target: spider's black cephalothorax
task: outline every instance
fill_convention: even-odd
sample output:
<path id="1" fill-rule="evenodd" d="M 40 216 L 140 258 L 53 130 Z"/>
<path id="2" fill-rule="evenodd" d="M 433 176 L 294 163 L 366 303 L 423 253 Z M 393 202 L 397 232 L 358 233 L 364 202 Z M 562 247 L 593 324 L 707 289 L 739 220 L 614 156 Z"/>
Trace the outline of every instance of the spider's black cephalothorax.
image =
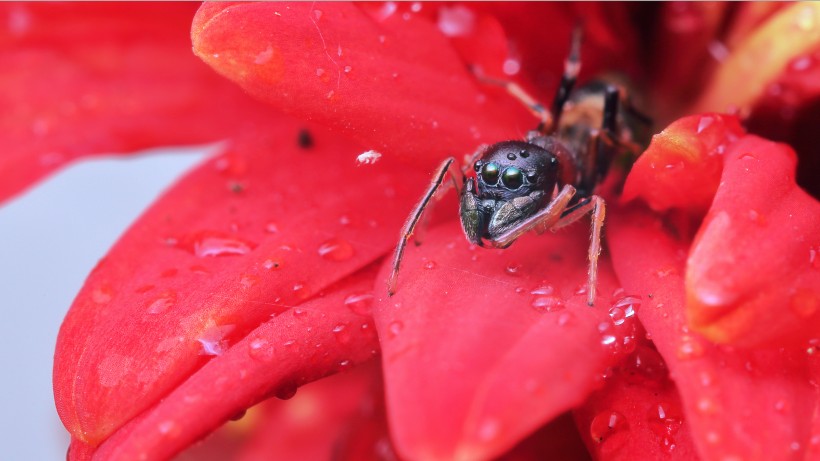
<path id="1" fill-rule="evenodd" d="M 461 199 L 460 213 L 464 232 L 472 243 L 483 246 L 483 239 L 493 239 L 507 230 L 518 221 L 531 215 L 548 202 L 557 183 L 560 172 L 560 164 L 555 154 L 533 143 L 522 141 L 507 141 L 491 145 L 473 165 L 476 177 L 466 177 Z"/>
<path id="2" fill-rule="evenodd" d="M 634 145 L 630 128 L 626 120 L 639 114 L 628 104 L 621 105 L 621 90 L 614 84 L 595 82 L 572 92 L 580 66 L 580 28 L 574 34 L 561 83 L 549 112 L 514 83 L 488 81 L 501 84 L 542 120 L 537 129 L 529 133 L 525 141 L 505 141 L 494 144 L 478 154 L 461 170 L 454 166 L 455 159 L 451 157 L 442 163 L 425 194 L 405 224 L 394 255 L 393 268 L 388 283 L 388 295 L 394 293 L 404 248 L 432 199 L 449 175 L 460 196 L 460 216 L 463 231 L 470 242 L 481 247 L 506 248 L 527 232 L 560 229 L 591 213 L 591 236 L 589 249 L 588 304 L 593 305 L 596 296 L 597 268 L 605 210 L 604 200 L 596 194 L 597 187 L 606 174 L 616 153 Z M 466 174 L 471 165 L 473 172 Z"/>

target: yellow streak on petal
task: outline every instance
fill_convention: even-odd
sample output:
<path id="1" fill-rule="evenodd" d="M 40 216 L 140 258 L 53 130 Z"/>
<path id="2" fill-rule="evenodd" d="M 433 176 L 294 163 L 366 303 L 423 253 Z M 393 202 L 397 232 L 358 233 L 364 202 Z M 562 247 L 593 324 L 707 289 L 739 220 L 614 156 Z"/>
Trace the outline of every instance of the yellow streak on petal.
<path id="1" fill-rule="evenodd" d="M 690 112 L 724 111 L 732 107 L 746 109 L 762 95 L 767 85 L 778 77 L 791 60 L 820 46 L 820 3 L 798 3 L 783 9 L 747 39 L 733 52 L 716 73 L 707 90 Z"/>

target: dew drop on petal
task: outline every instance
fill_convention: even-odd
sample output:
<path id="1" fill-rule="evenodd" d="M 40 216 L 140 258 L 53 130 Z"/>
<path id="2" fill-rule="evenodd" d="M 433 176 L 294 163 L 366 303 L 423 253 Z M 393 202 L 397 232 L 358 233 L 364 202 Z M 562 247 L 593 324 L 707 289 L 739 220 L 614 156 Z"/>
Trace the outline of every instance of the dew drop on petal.
<path id="1" fill-rule="evenodd" d="M 302 300 L 306 299 L 310 295 L 303 282 L 297 282 L 292 286 L 292 290 L 297 297 L 297 298 Z"/>
<path id="2" fill-rule="evenodd" d="M 150 302 L 147 308 L 147 313 L 153 315 L 161 314 L 169 310 L 176 304 L 177 298 L 177 293 L 172 290 L 165 290 L 156 298 Z"/>
<path id="3" fill-rule="evenodd" d="M 98 304 L 105 304 L 109 302 L 112 298 L 114 292 L 112 287 L 107 284 L 103 284 L 93 290 L 91 296 L 93 301 Z"/>
<path id="4" fill-rule="evenodd" d="M 344 304 L 353 312 L 359 315 L 368 316 L 371 314 L 371 310 L 374 297 L 372 293 L 356 293 L 348 295 L 345 299 Z"/>
<path id="5" fill-rule="evenodd" d="M 555 290 L 553 286 L 548 284 L 544 284 L 534 288 L 531 292 L 531 294 L 536 295 L 551 295 L 553 294 Z"/>
<path id="6" fill-rule="evenodd" d="M 278 261 L 273 259 L 267 259 L 262 263 L 262 267 L 267 270 L 272 270 L 279 269 L 281 266 L 281 262 Z"/>
<path id="7" fill-rule="evenodd" d="M 259 277 L 255 275 L 249 274 L 243 274 L 240 280 L 241 287 L 245 289 L 249 289 L 259 283 Z"/>
<path id="8" fill-rule="evenodd" d="M 522 266 L 521 264 L 513 263 L 509 263 L 505 268 L 505 272 L 510 275 L 520 275 L 520 273 Z"/>
<path id="9" fill-rule="evenodd" d="M 596 415 L 590 423 L 590 434 L 594 442 L 601 444 L 610 439 L 613 435 L 627 431 L 629 427 L 628 423 L 624 415 L 616 411 L 605 411 Z"/>
<path id="10" fill-rule="evenodd" d="M 689 360 L 701 357 L 704 353 L 704 347 L 699 339 L 685 334 L 680 340 L 677 350 L 677 357 L 682 360 Z"/>
<path id="11" fill-rule="evenodd" d="M 244 255 L 252 251 L 257 245 L 253 243 L 230 235 L 207 231 L 201 232 L 180 240 L 177 246 L 186 250 L 201 258 Z"/>
<path id="12" fill-rule="evenodd" d="M 429 260 L 425 262 L 424 267 L 426 269 L 431 270 L 436 268 L 437 266 L 436 262 L 431 260 Z"/>
<path id="13" fill-rule="evenodd" d="M 539 312 L 554 312 L 559 311 L 564 309 L 565 307 L 563 300 L 556 296 L 541 296 L 535 298 L 531 304 L 534 309 Z"/>
<path id="14" fill-rule="evenodd" d="M 480 424 L 478 428 L 478 438 L 483 441 L 490 441 L 496 438 L 500 431 L 500 422 L 495 419 L 487 419 Z"/>
<path id="15" fill-rule="evenodd" d="M 337 238 L 333 238 L 328 240 L 327 240 L 320 245 L 318 249 L 318 253 L 323 259 L 331 261 L 344 261 L 350 259 L 355 253 L 353 246 L 345 240 Z"/>
<path id="16" fill-rule="evenodd" d="M 391 322 L 388 326 L 389 337 L 394 338 L 398 336 L 401 332 L 403 330 L 404 326 L 403 322 L 398 320 Z"/>
<path id="17" fill-rule="evenodd" d="M 261 362 L 269 362 L 275 357 L 275 350 L 273 345 L 266 338 L 255 338 L 248 343 L 248 350 L 249 354 L 252 358 Z"/>
<path id="18" fill-rule="evenodd" d="M 174 437 L 180 434 L 181 430 L 179 426 L 175 421 L 171 420 L 166 420 L 158 424 L 157 429 L 161 435 L 170 437 Z"/>
<path id="19" fill-rule="evenodd" d="M 347 325 L 343 324 L 337 324 L 332 330 L 332 332 L 339 343 L 344 345 L 350 343 L 351 339 L 352 339 L 351 334 Z"/>

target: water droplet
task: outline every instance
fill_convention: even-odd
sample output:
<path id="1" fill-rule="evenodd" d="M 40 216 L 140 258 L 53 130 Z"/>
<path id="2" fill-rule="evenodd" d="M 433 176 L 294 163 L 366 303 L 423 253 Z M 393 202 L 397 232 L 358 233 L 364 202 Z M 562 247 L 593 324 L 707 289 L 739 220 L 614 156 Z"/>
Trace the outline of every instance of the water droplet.
<path id="1" fill-rule="evenodd" d="M 711 399 L 707 397 L 703 397 L 697 401 L 696 407 L 699 412 L 703 414 L 714 414 L 717 409 L 717 404 Z"/>
<path id="2" fill-rule="evenodd" d="M 601 344 L 605 346 L 610 346 L 614 345 L 617 341 L 617 337 L 613 335 L 608 334 L 601 336 Z"/>
<path id="3" fill-rule="evenodd" d="M 179 426 L 175 421 L 171 420 L 167 420 L 158 424 L 157 429 L 159 433 L 165 436 L 171 437 L 175 437 L 180 434 L 181 430 Z"/>
<path id="4" fill-rule="evenodd" d="M 203 331 L 197 341 L 201 344 L 202 348 L 201 354 L 217 356 L 222 354 L 228 347 L 228 343 L 225 338 L 229 333 L 235 329 L 235 325 L 220 325 L 209 327 Z"/>
<path id="5" fill-rule="evenodd" d="M 544 284 L 537 287 L 531 291 L 531 294 L 536 295 L 552 295 L 555 291 L 553 286 L 548 284 Z"/>
<path id="6" fill-rule="evenodd" d="M 303 282 L 298 282 L 293 285 L 292 289 L 294 293 L 298 299 L 303 300 L 310 296 L 310 294 L 306 288 Z"/>
<path id="7" fill-rule="evenodd" d="M 346 368 L 350 366 L 351 365 L 351 361 L 349 360 L 343 360 L 339 362 L 339 367 L 342 368 Z"/>
<path id="8" fill-rule="evenodd" d="M 388 326 L 389 337 L 394 338 L 398 336 L 401 332 L 403 330 L 404 326 L 403 322 L 398 320 L 391 322 Z"/>
<path id="9" fill-rule="evenodd" d="M 345 324 L 337 324 L 332 330 L 333 333 L 337 341 L 341 344 L 347 344 L 352 340 L 351 335 L 349 330 Z"/>
<path id="10" fill-rule="evenodd" d="M 109 302 L 112 298 L 114 292 L 112 287 L 108 284 L 102 284 L 102 285 L 94 289 L 91 294 L 92 301 L 98 304 L 105 304 Z"/>
<path id="11" fill-rule="evenodd" d="M 279 386 L 274 392 L 275 397 L 281 400 L 288 400 L 292 398 L 296 395 L 297 391 L 297 386 L 293 383 L 287 383 Z"/>
<path id="12" fill-rule="evenodd" d="M 522 266 L 521 264 L 513 263 L 509 263 L 505 268 L 505 272 L 510 275 L 520 275 L 520 273 Z"/>
<path id="13" fill-rule="evenodd" d="M 462 5 L 456 5 L 451 7 L 444 6 L 440 9 L 437 24 L 439 29 L 445 36 L 462 36 L 470 34 L 473 30 L 475 21 L 474 13 L 468 8 Z"/>
<path id="14" fill-rule="evenodd" d="M 700 134 L 714 122 L 714 118 L 710 116 L 702 116 L 699 121 L 697 128 L 697 133 Z"/>
<path id="15" fill-rule="evenodd" d="M 532 307 L 537 311 L 542 312 L 554 312 L 559 311 L 564 309 L 565 307 L 563 300 L 556 296 L 541 296 L 534 299 L 532 303 Z"/>
<path id="16" fill-rule="evenodd" d="M 344 303 L 353 313 L 365 316 L 370 316 L 373 300 L 374 298 L 372 293 L 357 293 L 346 296 Z"/>
<path id="17" fill-rule="evenodd" d="M 422 9 L 422 3 L 420 2 L 413 2 L 410 7 L 410 10 L 415 13 L 417 13 L 421 11 Z"/>
<path id="18" fill-rule="evenodd" d="M 521 68 L 521 63 L 517 60 L 508 58 L 504 61 L 502 66 L 502 70 L 505 74 L 509 76 L 513 76 L 519 73 Z"/>
<path id="19" fill-rule="evenodd" d="M 278 269 L 281 267 L 281 263 L 278 261 L 271 259 L 267 259 L 262 263 L 262 267 L 267 270 L 271 270 Z"/>
<path id="20" fill-rule="evenodd" d="M 629 426 L 627 421 L 622 413 L 615 411 L 605 411 L 595 416 L 590 424 L 590 434 L 594 442 L 601 444 L 608 440 L 618 433 L 623 433 L 628 430 Z"/>
<path id="21" fill-rule="evenodd" d="M 189 236 L 178 241 L 177 246 L 188 251 L 201 258 L 212 257 L 230 256 L 245 255 L 255 248 L 256 244 L 246 240 L 233 236 L 216 232 L 204 231 Z"/>
<path id="22" fill-rule="evenodd" d="M 820 269 L 820 248 L 816 247 L 811 247 L 809 250 L 809 262 L 810 266 L 814 269 Z"/>
<path id="23" fill-rule="evenodd" d="M 277 224 L 273 222 L 270 222 L 265 225 L 265 231 L 268 233 L 275 233 L 279 232 L 279 230 Z"/>
<path id="24" fill-rule="evenodd" d="M 437 264 L 433 261 L 431 260 L 425 261 L 424 268 L 430 270 L 436 268 Z"/>
<path id="25" fill-rule="evenodd" d="M 346 74 L 350 73 L 352 71 L 352 67 L 348 65 L 346 65 L 343 69 Z"/>
<path id="26" fill-rule="evenodd" d="M 353 246 L 347 241 L 337 238 L 333 238 L 324 242 L 319 246 L 318 251 L 319 254 L 323 259 L 331 261 L 342 261 L 350 259 L 355 253 Z"/>
<path id="27" fill-rule="evenodd" d="M 167 311 L 174 306 L 177 300 L 177 295 L 175 291 L 165 289 L 159 297 L 155 299 L 148 305 L 147 312 L 148 314 L 155 315 L 163 313 Z"/>
<path id="28" fill-rule="evenodd" d="M 325 74 L 325 70 L 322 68 L 317 68 L 316 71 L 316 75 L 320 77 Z"/>
<path id="29" fill-rule="evenodd" d="M 249 354 L 252 358 L 262 362 L 269 362 L 275 357 L 275 350 L 273 345 L 265 338 L 255 338 L 249 342 Z"/>
<path id="30" fill-rule="evenodd" d="M 689 360 L 701 357 L 704 353 L 704 347 L 699 339 L 688 335 L 685 335 L 681 337 L 677 350 L 677 357 L 682 360 Z"/>
<path id="31" fill-rule="evenodd" d="M 320 20 L 322 17 L 323 13 L 321 10 L 315 9 L 313 11 L 314 16 L 316 20 Z"/>
<path id="32" fill-rule="evenodd" d="M 243 274 L 240 280 L 241 287 L 245 289 L 248 289 L 256 285 L 259 281 L 259 277 L 255 275 L 249 274 Z"/>
<path id="33" fill-rule="evenodd" d="M 668 403 L 660 403 L 650 409 L 648 419 L 650 430 L 660 438 L 660 444 L 662 449 L 667 453 L 671 453 L 676 447 L 676 442 L 675 437 L 682 425 L 682 421 L 679 410 Z"/>

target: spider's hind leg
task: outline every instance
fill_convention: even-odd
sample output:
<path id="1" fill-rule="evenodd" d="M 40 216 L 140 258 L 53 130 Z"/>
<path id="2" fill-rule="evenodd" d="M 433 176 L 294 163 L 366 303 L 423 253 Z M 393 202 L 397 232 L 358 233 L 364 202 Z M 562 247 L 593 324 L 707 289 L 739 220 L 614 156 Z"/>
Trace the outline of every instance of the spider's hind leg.
<path id="1" fill-rule="evenodd" d="M 426 211 L 431 207 L 433 203 L 432 199 L 444 183 L 448 174 L 449 174 L 456 189 L 460 193 L 464 179 L 464 175 L 461 170 L 454 165 L 454 158 L 450 157 L 443 162 L 438 168 L 427 190 L 413 210 L 404 225 L 401 232 L 399 241 L 395 250 L 391 273 L 388 279 L 387 286 L 388 295 L 392 296 L 395 292 L 396 285 L 399 269 L 403 255 L 404 250 L 408 241 L 413 234 Z"/>
<path id="2" fill-rule="evenodd" d="M 597 273 L 598 261 L 601 251 L 601 237 L 603 225 L 605 217 L 605 203 L 603 199 L 596 194 L 581 201 L 573 207 L 565 211 L 558 222 L 551 227 L 552 230 L 557 230 L 568 225 L 573 223 L 591 211 L 591 221 L 590 244 L 588 251 L 588 258 L 589 262 L 588 273 L 588 295 L 587 302 L 590 306 L 594 305 L 597 285 Z"/>

